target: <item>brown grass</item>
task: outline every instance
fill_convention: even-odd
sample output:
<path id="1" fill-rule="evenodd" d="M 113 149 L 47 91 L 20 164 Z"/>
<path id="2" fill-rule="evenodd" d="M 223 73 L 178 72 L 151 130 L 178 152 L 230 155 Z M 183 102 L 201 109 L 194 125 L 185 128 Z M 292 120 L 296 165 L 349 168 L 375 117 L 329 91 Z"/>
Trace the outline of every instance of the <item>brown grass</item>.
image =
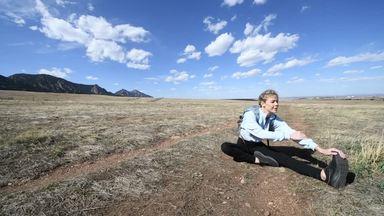
<path id="1" fill-rule="evenodd" d="M 291 126 L 297 126 L 322 146 L 340 148 L 347 153 L 352 171 L 358 174 L 356 181 L 342 190 L 336 190 L 319 181 L 296 174 L 283 168 L 277 169 L 234 163 L 220 152 L 219 146 L 222 142 L 235 140 L 238 115 L 253 102 L 240 101 L 208 100 L 145 99 L 101 96 L 0 91 L 0 120 L 2 124 L 0 131 L 0 185 L 7 187 L 15 187 L 50 174 L 59 167 L 63 167 L 70 172 L 71 167 L 82 163 L 95 164 L 111 155 L 121 155 L 125 152 L 136 152 L 157 149 L 148 153 L 124 159 L 112 166 L 79 175 L 74 175 L 37 189 L 12 192 L 0 191 L 0 215 L 151 215 L 155 214 L 174 215 L 282 215 L 286 214 L 317 215 L 379 215 L 383 212 L 384 182 L 383 148 L 384 102 L 370 101 L 290 101 L 282 104 L 280 114 Z M 164 148 L 155 148 L 160 143 L 171 140 L 180 141 Z M 234 122 L 227 127 L 217 128 L 225 122 Z M 330 158 L 315 154 L 326 162 Z M 190 136 L 200 131 L 208 131 L 197 136 Z"/>

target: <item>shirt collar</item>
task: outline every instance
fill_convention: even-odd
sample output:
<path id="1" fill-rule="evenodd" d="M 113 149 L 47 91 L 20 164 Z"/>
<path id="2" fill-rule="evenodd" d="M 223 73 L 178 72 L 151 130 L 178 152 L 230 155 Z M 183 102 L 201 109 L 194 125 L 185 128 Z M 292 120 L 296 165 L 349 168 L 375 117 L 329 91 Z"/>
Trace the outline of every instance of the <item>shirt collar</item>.
<path id="1" fill-rule="evenodd" d="M 266 122 L 266 117 L 267 117 L 265 113 L 263 111 L 261 107 L 259 109 L 260 117 L 264 120 L 262 121 Z M 269 117 L 270 120 L 274 120 L 276 117 L 276 116 L 273 112 Z"/>

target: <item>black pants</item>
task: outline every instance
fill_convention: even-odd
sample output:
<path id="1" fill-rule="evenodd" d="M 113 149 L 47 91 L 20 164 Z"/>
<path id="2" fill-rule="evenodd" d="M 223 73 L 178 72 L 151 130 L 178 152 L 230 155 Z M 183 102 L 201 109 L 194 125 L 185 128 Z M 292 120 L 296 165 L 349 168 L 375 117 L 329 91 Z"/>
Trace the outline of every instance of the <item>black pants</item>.
<path id="1" fill-rule="evenodd" d="M 242 162 L 255 163 L 254 151 L 258 151 L 266 155 L 274 158 L 278 162 L 280 166 L 288 168 L 298 173 L 315 178 L 321 180 L 320 175 L 321 168 L 319 169 L 309 165 L 307 162 L 297 160 L 291 157 L 291 155 L 283 152 L 283 150 L 288 148 L 292 149 L 294 147 L 270 147 L 261 142 L 251 142 L 243 140 L 239 138 L 236 144 L 226 142 L 221 145 L 221 148 L 224 153 L 232 157 L 236 162 Z M 307 150 L 294 148 L 299 151 L 297 152 L 304 151 L 309 151 Z"/>

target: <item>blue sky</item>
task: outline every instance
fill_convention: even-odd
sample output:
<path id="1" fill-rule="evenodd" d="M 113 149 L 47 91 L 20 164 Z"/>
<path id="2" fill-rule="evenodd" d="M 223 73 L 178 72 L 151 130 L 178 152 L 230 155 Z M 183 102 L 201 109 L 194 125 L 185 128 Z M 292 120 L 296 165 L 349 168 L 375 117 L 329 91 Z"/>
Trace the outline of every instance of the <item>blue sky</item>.
<path id="1" fill-rule="evenodd" d="M 0 74 L 6 76 L 18 73 L 38 74 L 42 73 L 54 75 L 76 83 L 97 84 L 112 92 L 122 89 L 137 89 L 155 97 L 190 98 L 255 98 L 262 91 L 268 88 L 275 89 L 283 96 L 348 95 L 384 93 L 384 1 L 331 0 L 292 0 L 288 1 L 268 0 L 166 0 L 162 1 L 146 0 L 115 1 L 97 0 L 18 0 L 0 0 Z"/>

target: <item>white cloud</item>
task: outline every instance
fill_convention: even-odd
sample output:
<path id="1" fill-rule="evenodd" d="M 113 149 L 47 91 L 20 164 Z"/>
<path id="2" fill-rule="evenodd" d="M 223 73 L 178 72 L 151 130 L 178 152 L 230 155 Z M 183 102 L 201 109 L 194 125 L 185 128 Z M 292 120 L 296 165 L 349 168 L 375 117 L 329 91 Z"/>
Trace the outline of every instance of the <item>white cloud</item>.
<path id="1" fill-rule="evenodd" d="M 253 3 L 257 5 L 261 5 L 266 3 L 268 1 L 266 0 L 254 0 L 254 2 Z"/>
<path id="2" fill-rule="evenodd" d="M 210 67 L 209 66 L 208 71 L 214 71 L 218 69 L 220 67 L 216 65 L 214 66 Z"/>
<path id="3" fill-rule="evenodd" d="M 0 1 L 0 18 L 14 23 L 18 25 L 19 26 L 24 26 L 26 23 L 26 19 L 33 18 L 37 15 L 37 13 L 34 7 L 35 3 L 35 1 L 29 0 L 25 1 L 1 0 Z"/>
<path id="4" fill-rule="evenodd" d="M 255 76 L 261 72 L 261 70 L 256 68 L 257 69 L 253 69 L 246 72 L 236 72 L 232 74 L 232 78 L 239 79 L 251 77 Z"/>
<path id="5" fill-rule="evenodd" d="M 327 63 L 326 67 L 330 67 L 342 65 L 348 65 L 352 63 L 363 62 L 375 62 L 384 61 L 384 52 L 379 52 L 375 53 L 366 53 L 360 54 L 353 56 L 345 57 L 347 56 L 339 56 L 331 60 Z"/>
<path id="6" fill-rule="evenodd" d="M 227 21 L 220 21 L 220 19 L 219 18 L 215 24 L 214 22 L 214 18 L 212 17 L 206 17 L 203 21 L 204 24 L 206 24 L 206 30 L 207 30 L 215 34 L 219 34 L 217 33 L 224 28 L 227 24 Z"/>
<path id="7" fill-rule="evenodd" d="M 15 23 L 19 26 L 21 27 L 25 25 L 26 23 L 24 19 L 20 16 L 15 14 L 16 13 L 10 12 L 6 12 L 6 14 L 10 19 L 11 17 L 11 21 Z"/>
<path id="8" fill-rule="evenodd" d="M 302 13 L 310 8 L 309 6 L 305 5 L 306 6 L 302 6 L 300 12 Z"/>
<path id="9" fill-rule="evenodd" d="M 187 61 L 187 59 L 192 59 L 199 60 L 201 56 L 201 52 L 197 51 L 195 47 L 195 46 L 188 44 L 185 48 L 181 58 L 180 57 L 177 61 L 178 64 L 183 63 Z"/>
<path id="10" fill-rule="evenodd" d="M 118 86 L 119 84 L 120 83 L 115 83 L 112 85 Z"/>
<path id="11" fill-rule="evenodd" d="M 232 16 L 230 20 L 233 21 L 237 19 L 237 15 L 233 15 L 235 16 Z"/>
<path id="12" fill-rule="evenodd" d="M 34 31 L 38 30 L 38 27 L 36 26 L 30 26 L 29 28 Z"/>
<path id="13" fill-rule="evenodd" d="M 374 66 L 370 67 L 371 70 L 380 69 L 384 67 L 384 66 L 380 65 L 376 65 L 378 66 Z"/>
<path id="14" fill-rule="evenodd" d="M 304 59 L 292 59 L 284 63 L 275 64 L 266 71 L 268 72 L 264 75 L 276 75 L 280 73 L 282 71 L 291 68 L 295 67 L 299 67 L 304 66 L 313 62 L 314 60 L 310 58 L 306 58 Z"/>
<path id="15" fill-rule="evenodd" d="M 286 82 L 286 83 L 291 84 L 299 83 L 304 82 L 304 79 L 296 76 L 297 77 L 292 77 L 291 79 Z"/>
<path id="16" fill-rule="evenodd" d="M 225 1 L 221 4 L 224 5 L 225 5 L 229 7 L 235 6 L 237 4 L 242 4 L 243 2 L 243 0 L 223 0 Z"/>
<path id="17" fill-rule="evenodd" d="M 344 74 L 352 74 L 361 73 L 364 71 L 360 70 L 347 70 L 342 73 Z"/>
<path id="18" fill-rule="evenodd" d="M 94 11 L 95 7 L 94 9 L 94 6 L 90 3 L 87 4 L 87 9 L 90 11 Z"/>
<path id="19" fill-rule="evenodd" d="M 65 7 L 66 5 L 75 4 L 77 3 L 66 0 L 56 0 L 56 4 L 58 4 L 60 6 Z"/>
<path id="20" fill-rule="evenodd" d="M 217 84 L 216 82 L 212 81 L 208 82 L 203 82 L 199 83 L 199 85 L 194 87 L 194 89 L 198 90 L 199 91 L 205 92 L 214 91 L 220 90 L 222 87 Z"/>
<path id="21" fill-rule="evenodd" d="M 126 43 L 127 41 L 138 42 L 142 42 L 146 41 L 148 36 L 149 32 L 144 29 L 145 28 L 132 26 L 129 24 L 124 24 L 113 26 L 107 21 L 102 17 L 97 17 L 89 15 L 83 15 L 76 21 L 76 25 L 82 30 L 88 33 L 94 37 L 94 38 L 99 39 L 112 40 L 117 42 Z"/>
<path id="22" fill-rule="evenodd" d="M 211 73 L 206 73 L 208 74 L 204 74 L 203 77 L 204 78 L 209 78 L 213 76 L 213 74 Z"/>
<path id="23" fill-rule="evenodd" d="M 274 56 L 279 52 L 287 51 L 292 48 L 296 46 L 296 42 L 299 40 L 299 36 L 296 34 L 292 35 L 283 33 L 279 33 L 276 37 L 272 37 L 270 33 L 263 35 L 259 35 L 248 37 L 245 39 L 236 41 L 230 49 L 230 53 L 240 53 L 237 59 L 237 63 L 241 66 L 245 66 L 247 67 L 255 65 L 257 62 L 264 61 L 265 64 L 273 60 Z"/>
<path id="24" fill-rule="evenodd" d="M 111 41 L 93 39 L 87 46 L 87 50 L 86 53 L 89 58 L 93 61 L 97 62 L 101 62 L 105 60 L 105 59 L 109 59 L 120 63 L 124 63 L 125 61 L 125 54 L 123 48 L 116 43 L 117 42 Z"/>
<path id="25" fill-rule="evenodd" d="M 150 68 L 149 61 L 149 57 L 153 55 L 147 51 L 136 49 L 132 49 L 126 53 L 125 49 L 118 43 L 126 43 L 127 41 L 138 42 L 146 42 L 149 32 L 141 27 L 136 27 L 129 24 L 113 25 L 104 18 L 87 15 L 81 15 L 78 19 L 76 14 L 71 14 L 67 20 L 57 18 L 52 16 L 41 0 L 36 0 L 36 4 L 35 8 L 42 17 L 41 22 L 42 27 L 38 29 L 47 36 L 47 37 L 65 42 L 75 42 L 86 47 L 86 54 L 92 61 L 101 62 L 107 59 L 121 63 L 125 63 L 127 67 L 136 69 L 145 70 Z M 64 3 L 68 1 L 61 1 L 59 4 Z M 37 28 L 33 27 L 32 30 Z"/>
<path id="26" fill-rule="evenodd" d="M 97 80 L 100 78 L 96 77 L 90 75 L 85 77 L 87 78 L 85 79 L 90 80 Z"/>
<path id="27" fill-rule="evenodd" d="M 268 27 L 272 25 L 273 24 L 272 21 L 277 18 L 277 15 L 275 14 L 268 14 L 261 23 L 256 27 L 253 25 L 247 22 L 244 30 L 244 34 L 247 36 L 254 36 L 259 34 L 261 30 L 265 30 L 263 31 L 267 33 L 268 31 Z"/>
<path id="28" fill-rule="evenodd" d="M 64 68 L 62 69 L 54 67 L 53 66 L 50 70 L 48 69 L 40 69 L 38 72 L 38 74 L 46 74 L 61 78 L 67 78 L 68 76 L 68 74 L 72 73 L 72 70 L 68 68 Z"/>
<path id="29" fill-rule="evenodd" d="M 165 80 L 165 82 L 171 82 L 175 84 L 179 84 L 180 82 L 184 82 L 195 77 L 194 75 L 190 75 L 188 72 L 184 71 L 180 71 L 180 72 L 174 69 L 173 69 L 170 71 L 171 75 L 166 77 Z"/>
<path id="30" fill-rule="evenodd" d="M 131 49 L 127 54 L 126 57 L 128 61 L 127 65 L 128 67 L 138 69 L 145 70 L 150 68 L 149 61 L 149 57 L 153 54 L 149 52 L 144 50 L 133 48 L 135 49 Z"/>
<path id="31" fill-rule="evenodd" d="M 254 26 L 252 24 L 248 23 L 246 23 L 246 26 L 244 30 L 244 35 L 248 36 L 250 34 L 253 32 Z"/>
<path id="32" fill-rule="evenodd" d="M 369 77 L 365 76 L 363 77 L 348 77 L 330 78 L 320 79 L 321 82 L 331 82 L 329 83 L 342 81 L 345 82 L 361 81 L 372 80 L 380 80 L 384 79 L 384 76 Z"/>
<path id="33" fill-rule="evenodd" d="M 82 44 L 87 44 L 90 40 L 90 38 L 88 34 L 81 29 L 75 27 L 71 25 L 71 24 L 64 20 L 52 17 L 43 17 L 41 21 L 43 26 L 39 29 L 46 36 L 53 39 L 70 42 L 76 42 Z"/>
<path id="34" fill-rule="evenodd" d="M 234 41 L 234 37 L 229 33 L 224 33 L 219 36 L 205 48 L 205 52 L 210 56 L 219 56 L 225 53 Z"/>

